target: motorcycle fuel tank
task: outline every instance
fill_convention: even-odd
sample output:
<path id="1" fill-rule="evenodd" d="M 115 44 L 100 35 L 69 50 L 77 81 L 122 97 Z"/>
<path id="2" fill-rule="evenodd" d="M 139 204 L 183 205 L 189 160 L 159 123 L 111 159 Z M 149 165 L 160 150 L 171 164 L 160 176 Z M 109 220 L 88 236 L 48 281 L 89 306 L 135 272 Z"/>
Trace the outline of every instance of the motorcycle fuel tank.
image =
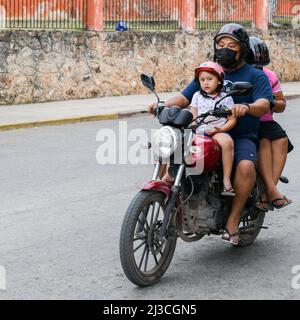
<path id="1" fill-rule="evenodd" d="M 196 151 L 192 153 L 193 158 L 197 163 L 201 163 L 203 165 L 204 171 L 212 170 L 216 168 L 216 167 L 221 161 L 221 149 L 219 145 L 211 138 L 203 135 L 197 134 L 194 139 L 192 144 L 192 148 Z"/>

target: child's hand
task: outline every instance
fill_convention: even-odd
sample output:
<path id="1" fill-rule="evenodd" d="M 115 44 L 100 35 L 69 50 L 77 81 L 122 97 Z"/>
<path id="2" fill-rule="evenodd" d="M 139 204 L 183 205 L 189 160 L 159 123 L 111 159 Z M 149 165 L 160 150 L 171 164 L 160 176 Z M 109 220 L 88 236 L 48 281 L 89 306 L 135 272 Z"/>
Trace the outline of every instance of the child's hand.
<path id="1" fill-rule="evenodd" d="M 208 132 L 207 133 L 211 136 L 215 135 L 215 134 L 223 132 L 221 128 L 217 127 L 214 128 L 214 129 Z"/>

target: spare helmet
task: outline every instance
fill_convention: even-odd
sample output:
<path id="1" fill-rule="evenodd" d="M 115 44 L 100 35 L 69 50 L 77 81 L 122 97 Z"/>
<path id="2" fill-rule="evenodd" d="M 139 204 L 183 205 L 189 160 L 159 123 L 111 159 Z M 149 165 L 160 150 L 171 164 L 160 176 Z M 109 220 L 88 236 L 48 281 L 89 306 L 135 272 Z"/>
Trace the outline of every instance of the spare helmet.
<path id="1" fill-rule="evenodd" d="M 115 26 L 115 30 L 118 31 L 128 31 L 129 29 L 127 22 L 123 20 L 119 21 Z"/>

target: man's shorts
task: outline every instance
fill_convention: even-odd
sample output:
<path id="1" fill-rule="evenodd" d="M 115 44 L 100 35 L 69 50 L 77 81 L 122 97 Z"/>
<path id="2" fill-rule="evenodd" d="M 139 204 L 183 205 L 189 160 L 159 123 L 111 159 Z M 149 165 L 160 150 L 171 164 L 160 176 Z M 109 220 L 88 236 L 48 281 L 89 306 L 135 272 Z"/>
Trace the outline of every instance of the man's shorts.
<path id="1" fill-rule="evenodd" d="M 256 165 L 257 159 L 257 147 L 255 143 L 255 142 L 250 139 L 244 138 L 237 138 L 239 139 L 234 139 L 234 163 L 235 167 L 241 160 L 249 160 L 253 162 L 255 166 Z"/>

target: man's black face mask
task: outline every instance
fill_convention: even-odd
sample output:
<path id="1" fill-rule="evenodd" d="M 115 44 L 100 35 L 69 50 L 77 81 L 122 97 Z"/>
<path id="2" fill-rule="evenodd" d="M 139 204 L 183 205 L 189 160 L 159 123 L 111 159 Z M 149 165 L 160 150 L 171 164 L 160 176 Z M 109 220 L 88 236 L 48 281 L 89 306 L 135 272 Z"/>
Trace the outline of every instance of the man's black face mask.
<path id="1" fill-rule="evenodd" d="M 226 48 L 222 48 L 220 49 L 216 49 L 216 55 L 215 53 L 216 60 L 220 65 L 226 68 L 236 64 L 236 58 L 237 52 L 233 50 Z"/>

